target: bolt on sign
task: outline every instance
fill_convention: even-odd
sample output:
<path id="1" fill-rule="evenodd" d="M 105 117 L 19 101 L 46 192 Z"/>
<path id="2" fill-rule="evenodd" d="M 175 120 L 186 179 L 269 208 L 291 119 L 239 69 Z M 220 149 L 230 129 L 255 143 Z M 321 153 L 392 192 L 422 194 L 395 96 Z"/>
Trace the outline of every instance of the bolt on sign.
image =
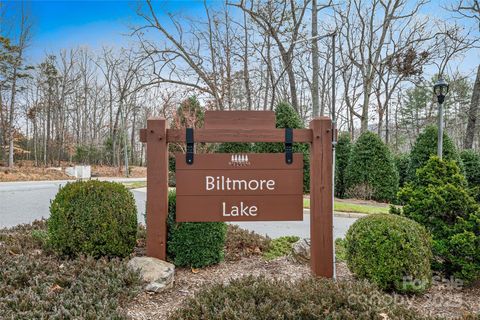
<path id="1" fill-rule="evenodd" d="M 194 162 L 190 165 L 185 160 L 185 154 L 176 154 L 176 222 L 249 221 L 276 221 L 303 220 L 303 154 L 293 154 L 293 161 L 290 165 L 286 163 L 284 154 L 203 154 L 195 155 Z"/>
<path id="2" fill-rule="evenodd" d="M 140 131 L 140 140 L 147 144 L 147 255 L 165 260 L 166 256 L 168 201 L 168 143 L 186 143 L 186 154 L 176 154 L 176 222 L 251 221 L 286 221 L 303 220 L 303 155 L 292 152 L 292 143 L 310 143 L 310 210 L 311 268 L 314 275 L 328 277 L 333 277 L 334 270 L 333 233 L 332 148 L 333 131 L 331 119 L 324 117 L 313 119 L 308 129 L 275 129 L 275 114 L 270 111 L 206 111 L 203 128 L 168 129 L 165 119 L 148 119 L 147 128 Z M 285 153 L 249 154 L 194 154 L 194 143 L 217 143 L 219 142 L 283 142 L 285 146 Z"/>

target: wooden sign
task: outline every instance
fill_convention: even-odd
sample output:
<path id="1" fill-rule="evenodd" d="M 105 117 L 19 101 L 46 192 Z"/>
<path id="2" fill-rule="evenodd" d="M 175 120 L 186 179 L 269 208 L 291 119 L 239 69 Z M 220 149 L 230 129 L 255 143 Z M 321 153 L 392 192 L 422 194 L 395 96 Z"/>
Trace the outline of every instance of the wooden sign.
<path id="1" fill-rule="evenodd" d="M 245 221 L 278 220 L 302 220 L 303 215 L 303 155 L 294 154 L 293 163 L 289 165 L 285 163 L 285 154 L 195 154 L 193 164 L 187 166 L 184 155 L 177 155 L 177 221 Z M 330 119 L 324 117 L 311 120 L 309 128 L 293 130 L 293 142 L 310 144 L 310 208 L 311 270 L 317 276 L 334 277 L 333 228 L 333 165 L 332 140 L 334 132 Z M 152 118 L 147 120 L 147 128 L 140 130 L 140 140 L 147 144 L 147 226 L 146 247 L 147 255 L 165 260 L 167 249 L 168 183 L 168 143 L 187 143 L 187 133 L 185 128 L 169 129 L 165 119 Z M 271 111 L 207 111 L 203 128 L 194 129 L 194 143 L 245 142 L 286 143 L 286 130 L 275 127 L 275 114 Z"/>
<path id="2" fill-rule="evenodd" d="M 294 162 L 288 165 L 285 161 L 285 154 L 197 154 L 192 165 L 186 163 L 184 154 L 176 154 L 176 222 L 251 221 L 286 221 L 303 220 L 303 154 L 294 154 Z"/>

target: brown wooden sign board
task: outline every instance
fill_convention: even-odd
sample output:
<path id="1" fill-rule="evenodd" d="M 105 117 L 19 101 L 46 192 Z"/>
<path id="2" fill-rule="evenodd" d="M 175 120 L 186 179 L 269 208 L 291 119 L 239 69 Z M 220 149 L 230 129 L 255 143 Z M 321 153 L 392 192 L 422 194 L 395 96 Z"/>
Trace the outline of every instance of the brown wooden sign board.
<path id="1" fill-rule="evenodd" d="M 294 155 L 293 165 L 286 165 L 284 154 L 241 155 L 232 159 L 232 154 L 216 154 L 205 155 L 195 154 L 193 167 L 185 164 L 185 155 L 177 156 L 177 221 L 230 221 L 263 220 L 301 220 L 302 208 L 302 155 Z M 293 142 L 310 143 L 310 205 L 311 269 L 315 276 L 334 277 L 333 229 L 332 146 L 333 129 L 331 119 L 324 117 L 312 119 L 308 129 L 293 129 Z M 165 119 L 151 118 L 147 122 L 147 128 L 140 131 L 140 141 L 147 143 L 147 226 L 146 247 L 147 255 L 166 260 L 168 202 L 168 144 L 173 142 L 178 143 L 186 143 L 186 129 L 169 129 Z M 205 116 L 205 128 L 194 129 L 195 142 L 285 142 L 285 129 L 276 129 L 274 113 L 269 111 L 208 111 Z M 225 177 L 227 173 L 231 180 L 237 180 L 233 191 L 233 182 L 229 182 L 231 191 L 225 184 Z M 206 191 L 205 183 L 215 184 L 215 188 Z M 266 180 L 262 182 L 253 182 L 249 185 L 242 180 Z M 212 181 L 207 181 L 205 176 L 213 176 Z M 258 187 L 263 189 L 258 194 Z M 234 166 L 229 162 L 236 162 Z"/>
<path id="2" fill-rule="evenodd" d="M 275 154 L 196 154 L 192 165 L 186 164 L 185 154 L 176 154 L 176 222 L 249 221 L 288 221 L 303 220 L 303 154 L 294 154 L 294 160 L 292 164 L 287 164 L 283 153 Z"/>

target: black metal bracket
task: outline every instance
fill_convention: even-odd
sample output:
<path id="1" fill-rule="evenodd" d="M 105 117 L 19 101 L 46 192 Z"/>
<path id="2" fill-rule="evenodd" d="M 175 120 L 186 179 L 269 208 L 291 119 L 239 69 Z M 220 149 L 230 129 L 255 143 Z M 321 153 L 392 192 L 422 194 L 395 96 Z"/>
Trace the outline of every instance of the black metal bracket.
<path id="1" fill-rule="evenodd" d="M 192 165 L 194 160 L 194 132 L 193 128 L 186 128 L 186 162 L 188 165 Z"/>
<path id="2" fill-rule="evenodd" d="M 285 160 L 287 164 L 292 164 L 293 162 L 293 132 L 292 128 L 285 128 Z"/>

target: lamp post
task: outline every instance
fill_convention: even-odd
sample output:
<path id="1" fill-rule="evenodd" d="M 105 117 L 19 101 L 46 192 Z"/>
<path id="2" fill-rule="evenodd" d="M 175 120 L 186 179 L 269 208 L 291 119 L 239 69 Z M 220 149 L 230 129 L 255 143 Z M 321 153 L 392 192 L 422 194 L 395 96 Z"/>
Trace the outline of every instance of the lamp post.
<path id="1" fill-rule="evenodd" d="M 437 152 L 437 156 L 442 160 L 443 148 L 443 105 L 445 97 L 449 90 L 449 85 L 444 79 L 440 77 L 435 84 L 433 88 L 434 92 L 437 97 L 438 107 L 438 131 Z"/>

